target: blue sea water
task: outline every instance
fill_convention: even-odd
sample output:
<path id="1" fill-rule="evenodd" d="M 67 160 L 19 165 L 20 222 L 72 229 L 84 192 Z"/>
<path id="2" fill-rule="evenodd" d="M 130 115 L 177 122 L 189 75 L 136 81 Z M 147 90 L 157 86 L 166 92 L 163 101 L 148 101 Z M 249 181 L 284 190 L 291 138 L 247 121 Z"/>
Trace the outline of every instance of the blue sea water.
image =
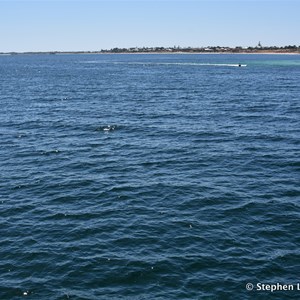
<path id="1" fill-rule="evenodd" d="M 32 55 L 0 56 L 0 299 L 273 299 L 299 299 L 300 247 L 300 55 L 175 55 L 104 55 Z M 293 291 L 259 291 L 257 284 L 293 284 Z"/>

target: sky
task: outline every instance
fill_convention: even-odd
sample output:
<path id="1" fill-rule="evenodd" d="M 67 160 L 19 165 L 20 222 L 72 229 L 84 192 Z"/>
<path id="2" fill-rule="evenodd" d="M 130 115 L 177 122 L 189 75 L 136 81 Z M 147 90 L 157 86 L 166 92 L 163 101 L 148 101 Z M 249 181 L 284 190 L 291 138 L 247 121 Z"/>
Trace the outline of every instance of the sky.
<path id="1" fill-rule="evenodd" d="M 177 46 L 187 47 L 228 46 L 232 47 L 239 46 L 245 47 L 258 45 L 259 40 L 263 46 L 271 46 L 300 45 L 300 0 L 0 0 L 0 52 L 53 51 L 95 51 L 103 49 L 137 47 L 152 47 L 156 46 L 169 47 Z"/>

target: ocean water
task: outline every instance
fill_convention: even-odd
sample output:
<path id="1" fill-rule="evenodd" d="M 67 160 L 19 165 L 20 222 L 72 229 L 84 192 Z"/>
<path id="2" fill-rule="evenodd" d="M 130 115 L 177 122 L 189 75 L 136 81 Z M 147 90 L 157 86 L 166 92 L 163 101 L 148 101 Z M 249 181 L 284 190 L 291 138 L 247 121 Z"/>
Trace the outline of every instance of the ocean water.
<path id="1" fill-rule="evenodd" d="M 300 55 L 165 55 L 109 55 L 32 55 L 0 56 L 0 299 L 266 299 L 299 299 L 300 243 Z M 259 291 L 259 284 L 293 284 L 289 291 Z"/>

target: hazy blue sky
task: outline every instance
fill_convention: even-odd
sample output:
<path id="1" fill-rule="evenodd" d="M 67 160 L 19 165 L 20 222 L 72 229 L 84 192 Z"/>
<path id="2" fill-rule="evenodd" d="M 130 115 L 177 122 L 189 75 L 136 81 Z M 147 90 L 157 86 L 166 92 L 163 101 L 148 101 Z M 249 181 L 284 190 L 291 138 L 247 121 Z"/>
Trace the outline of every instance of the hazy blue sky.
<path id="1" fill-rule="evenodd" d="M 211 45 L 232 46 L 255 46 L 260 40 L 263 45 L 300 45 L 300 0 L 138 0 L 39 0 L 0 0 L 0 52 L 14 51 L 83 50 L 92 50 L 109 49 L 114 47 L 157 46 L 207 46 Z"/>

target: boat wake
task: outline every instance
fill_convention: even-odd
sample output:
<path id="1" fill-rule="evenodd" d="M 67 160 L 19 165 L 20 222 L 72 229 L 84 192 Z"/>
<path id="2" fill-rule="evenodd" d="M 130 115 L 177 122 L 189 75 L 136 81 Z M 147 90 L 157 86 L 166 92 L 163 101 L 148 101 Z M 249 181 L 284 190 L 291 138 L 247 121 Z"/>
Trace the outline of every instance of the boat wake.
<path id="1" fill-rule="evenodd" d="M 95 64 L 104 64 L 106 63 L 118 65 L 134 65 L 153 66 L 160 66 L 158 65 L 165 66 L 202 66 L 221 67 L 245 67 L 248 65 L 244 64 L 237 64 L 211 63 L 202 63 L 182 62 L 133 62 L 117 62 L 97 61 L 85 61 L 80 63 Z"/>
<path id="2" fill-rule="evenodd" d="M 189 66 L 206 66 L 225 67 L 245 67 L 248 65 L 244 64 L 233 64 L 215 63 L 184 63 L 176 62 L 178 63 L 166 62 L 160 62 L 156 63 L 150 62 L 130 62 L 125 64 L 142 65 L 170 65 Z"/>

